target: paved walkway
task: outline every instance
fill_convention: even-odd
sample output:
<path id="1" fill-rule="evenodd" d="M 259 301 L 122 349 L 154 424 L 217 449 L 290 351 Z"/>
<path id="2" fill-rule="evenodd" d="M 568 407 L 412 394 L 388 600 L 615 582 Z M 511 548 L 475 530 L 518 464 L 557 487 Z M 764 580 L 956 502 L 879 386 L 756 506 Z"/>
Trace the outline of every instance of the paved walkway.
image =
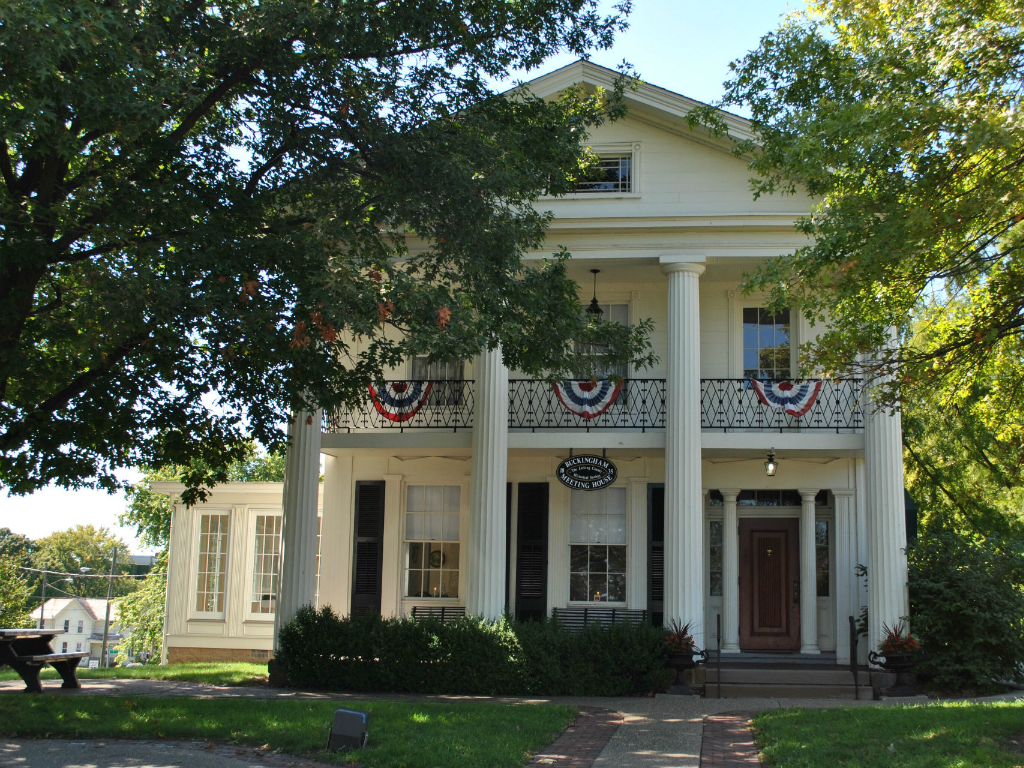
<path id="1" fill-rule="evenodd" d="M 578 768 L 722 768 L 756 765 L 738 751 L 743 731 L 739 721 L 765 709 L 799 707 L 872 706 L 901 703 L 826 699 L 708 699 L 663 695 L 641 698 L 553 697 L 549 698 L 432 697 L 409 695 L 367 695 L 314 693 L 264 687 L 221 687 L 195 683 L 143 680 L 83 680 L 83 690 L 62 691 L 58 681 L 44 681 L 44 691 L 65 695 L 160 696 L 305 700 L 332 699 L 354 706 L 362 699 L 410 700 L 463 700 L 531 703 L 563 703 L 581 707 L 582 716 L 574 727 L 535 757 L 533 765 Z M 0 765 L 22 768 L 56 768 L 60 766 L 86 765 L 101 768 L 205 768 L 220 765 L 232 768 L 265 768 L 269 765 L 315 765 L 291 758 L 269 756 L 259 750 L 213 747 L 200 743 L 134 742 L 105 741 L 67 742 L 0 739 Z M 24 688 L 20 681 L 0 681 L 0 693 L 20 691 Z M 707 727 L 710 740 L 702 758 L 702 741 Z M 1021 691 L 999 698 L 1021 698 Z M 724 761 L 731 753 L 733 763 Z"/>

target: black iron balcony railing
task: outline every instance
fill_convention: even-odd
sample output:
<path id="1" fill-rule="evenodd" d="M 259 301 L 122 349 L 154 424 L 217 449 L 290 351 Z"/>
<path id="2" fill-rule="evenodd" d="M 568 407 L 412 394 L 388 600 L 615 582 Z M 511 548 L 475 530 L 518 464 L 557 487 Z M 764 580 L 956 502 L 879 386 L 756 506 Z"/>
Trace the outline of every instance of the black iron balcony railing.
<path id="1" fill-rule="evenodd" d="M 796 380 L 785 382 L 754 381 L 747 379 L 701 379 L 701 427 L 705 430 L 739 431 L 862 430 L 863 416 L 860 404 L 861 382 L 857 380 Z M 509 380 L 509 428 L 519 430 L 589 430 L 626 429 L 641 431 L 664 429 L 666 414 L 666 381 L 662 379 L 623 379 L 619 388 L 607 382 L 560 382 L 556 387 L 544 380 Z M 404 429 L 468 430 L 473 426 L 475 382 L 468 380 L 454 381 L 387 381 L 371 389 L 361 407 L 354 409 L 342 408 L 325 416 L 325 432 L 347 432 L 355 430 Z"/>
<path id="2" fill-rule="evenodd" d="M 594 387 L 588 382 L 560 382 L 555 386 L 545 380 L 509 380 L 509 428 L 530 430 L 565 429 L 589 431 L 593 429 L 630 429 L 644 431 L 665 426 L 665 379 L 636 379 L 622 380 L 617 392 L 616 385 L 606 382 L 598 382 Z"/>
<path id="3" fill-rule="evenodd" d="M 701 419 L 702 429 L 778 431 L 817 430 L 851 431 L 863 429 L 863 415 L 860 403 L 861 380 L 802 379 L 783 382 L 755 381 L 748 379 L 701 379 Z"/>

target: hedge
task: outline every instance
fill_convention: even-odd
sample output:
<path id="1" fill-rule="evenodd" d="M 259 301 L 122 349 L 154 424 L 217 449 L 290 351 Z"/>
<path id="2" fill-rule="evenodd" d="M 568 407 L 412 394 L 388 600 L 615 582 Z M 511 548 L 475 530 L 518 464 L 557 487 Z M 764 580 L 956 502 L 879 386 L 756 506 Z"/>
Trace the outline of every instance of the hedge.
<path id="1" fill-rule="evenodd" d="M 666 669 L 663 648 L 664 630 L 647 625 L 616 624 L 606 628 L 591 626 L 580 632 L 569 632 L 554 620 L 541 622 L 489 621 L 469 616 L 445 623 L 435 619 L 385 619 L 375 615 L 339 617 L 327 606 L 318 611 L 306 606 L 280 631 L 276 661 L 284 667 L 291 685 L 304 688 L 366 692 L 395 692 L 478 695 L 574 695 L 607 696 L 647 695 L 665 688 L 673 673 Z"/>

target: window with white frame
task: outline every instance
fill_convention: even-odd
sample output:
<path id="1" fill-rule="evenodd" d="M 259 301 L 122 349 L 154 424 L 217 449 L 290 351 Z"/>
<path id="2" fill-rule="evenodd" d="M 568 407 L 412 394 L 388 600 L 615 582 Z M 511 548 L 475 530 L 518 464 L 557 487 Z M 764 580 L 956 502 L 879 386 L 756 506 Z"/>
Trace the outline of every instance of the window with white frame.
<path id="1" fill-rule="evenodd" d="M 744 378 L 769 379 L 789 379 L 791 375 L 791 337 L 790 312 L 787 308 L 775 314 L 764 308 L 754 307 L 744 307 L 742 313 L 743 339 L 743 362 Z"/>
<path id="2" fill-rule="evenodd" d="M 76 645 L 76 652 L 81 652 L 82 648 L 82 644 L 81 642 L 77 642 Z"/>
<path id="3" fill-rule="evenodd" d="M 570 544 L 570 601 L 626 602 L 626 488 L 613 487 L 597 491 L 571 491 Z"/>
<path id="4" fill-rule="evenodd" d="M 199 554 L 196 605 L 196 612 L 223 612 L 226 576 L 229 515 L 202 515 L 200 521 Z"/>
<path id="5" fill-rule="evenodd" d="M 64 622 L 63 629 L 64 633 L 69 633 L 70 631 L 70 620 L 65 619 Z"/>
<path id="6" fill-rule="evenodd" d="M 599 379 L 604 379 L 613 376 L 623 380 L 628 377 L 628 366 L 624 364 L 609 365 L 602 359 L 606 352 L 606 346 L 599 344 L 581 344 L 579 348 L 580 353 L 594 359 L 595 366 L 594 375 Z M 629 304 L 624 303 L 616 304 L 598 304 L 602 312 L 602 321 L 618 323 L 625 326 L 629 326 Z M 590 373 L 580 372 L 580 378 L 589 377 Z"/>
<path id="7" fill-rule="evenodd" d="M 250 612 L 256 614 L 274 614 L 279 581 L 281 547 L 282 515 L 256 515 L 252 588 Z"/>
<path id="8" fill-rule="evenodd" d="M 77 631 L 81 635 L 84 631 L 84 620 L 78 620 Z"/>
<path id="9" fill-rule="evenodd" d="M 430 486 L 416 485 L 407 487 L 405 539 L 406 597 L 419 598 L 459 598 L 461 486 Z"/>
<path id="10" fill-rule="evenodd" d="M 62 642 L 62 648 L 61 652 L 63 653 L 67 653 L 68 647 L 68 643 L 66 642 Z"/>
<path id="11" fill-rule="evenodd" d="M 597 154 L 597 161 L 577 183 L 574 192 L 583 194 L 604 193 L 614 193 L 627 194 L 632 193 L 634 188 L 633 171 L 633 156 L 632 152 L 608 153 L 601 153 Z"/>
<path id="12" fill-rule="evenodd" d="M 428 356 L 417 356 L 412 359 L 412 381 L 431 381 L 432 385 L 428 401 L 428 405 L 460 405 L 462 398 L 462 383 L 464 376 L 464 365 L 463 361 L 447 362 L 431 362 Z"/>

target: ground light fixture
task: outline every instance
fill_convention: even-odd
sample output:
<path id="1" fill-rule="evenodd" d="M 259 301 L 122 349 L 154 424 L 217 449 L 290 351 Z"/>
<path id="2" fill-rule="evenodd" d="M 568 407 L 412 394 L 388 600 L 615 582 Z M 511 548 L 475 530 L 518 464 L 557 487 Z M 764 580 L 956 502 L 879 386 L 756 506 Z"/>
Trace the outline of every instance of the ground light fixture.
<path id="1" fill-rule="evenodd" d="M 778 466 L 775 456 L 774 448 L 772 446 L 767 455 L 767 459 L 764 463 L 765 470 L 768 477 L 774 477 L 776 474 Z"/>
<path id="2" fill-rule="evenodd" d="M 596 296 L 596 284 L 597 276 L 601 270 L 599 269 L 591 269 L 590 271 L 594 276 L 594 288 L 592 300 L 586 310 L 586 313 L 600 318 L 603 314 L 603 310 L 599 306 Z"/>

